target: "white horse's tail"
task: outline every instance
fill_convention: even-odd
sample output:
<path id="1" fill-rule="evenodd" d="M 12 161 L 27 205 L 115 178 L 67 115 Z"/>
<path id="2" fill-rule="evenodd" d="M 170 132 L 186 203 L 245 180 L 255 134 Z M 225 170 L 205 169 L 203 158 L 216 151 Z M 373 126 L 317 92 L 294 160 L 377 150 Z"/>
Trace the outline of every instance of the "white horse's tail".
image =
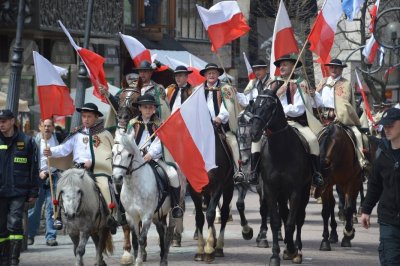
<path id="1" fill-rule="evenodd" d="M 109 230 L 106 230 L 106 234 L 105 247 L 103 251 L 103 254 L 108 255 L 106 256 L 113 255 L 114 249 L 113 241 L 112 240 L 112 236 Z"/>

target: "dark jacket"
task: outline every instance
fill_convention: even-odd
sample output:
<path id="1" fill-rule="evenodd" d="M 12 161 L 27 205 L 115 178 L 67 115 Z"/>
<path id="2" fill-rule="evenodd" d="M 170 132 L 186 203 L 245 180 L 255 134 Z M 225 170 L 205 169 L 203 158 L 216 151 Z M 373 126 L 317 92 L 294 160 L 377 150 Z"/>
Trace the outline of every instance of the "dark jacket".
<path id="1" fill-rule="evenodd" d="M 373 166 L 372 175 L 369 179 L 367 193 L 365 200 L 362 207 L 362 212 L 370 215 L 377 202 L 379 201 L 377 212 L 378 212 L 378 222 L 393 225 L 400 225 L 400 158 L 396 158 L 392 151 L 389 140 L 382 139 L 379 145 Z"/>
<path id="2" fill-rule="evenodd" d="M 38 196 L 38 169 L 37 148 L 33 139 L 21 132 L 15 127 L 15 133 L 7 143 L 6 139 L 0 131 L 0 197 L 13 197 L 17 196 L 36 197 Z"/>

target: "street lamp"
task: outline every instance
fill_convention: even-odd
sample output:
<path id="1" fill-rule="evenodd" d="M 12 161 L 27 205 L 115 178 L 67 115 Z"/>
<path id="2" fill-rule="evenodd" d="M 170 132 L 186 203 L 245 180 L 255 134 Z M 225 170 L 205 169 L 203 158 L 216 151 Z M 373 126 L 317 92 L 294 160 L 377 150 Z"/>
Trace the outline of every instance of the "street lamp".
<path id="1" fill-rule="evenodd" d="M 85 100 L 85 92 L 86 88 L 88 88 L 90 83 L 87 75 L 87 71 L 81 59 L 80 60 L 76 91 L 75 102 L 75 107 L 80 109 L 83 105 Z M 84 42 L 83 47 L 88 49 L 90 36 L 93 7 L 93 0 L 89 0 L 88 2 L 86 19 L 84 37 Z M 74 112 L 71 123 L 71 129 L 78 127 L 81 123 L 81 114 L 78 112 Z"/>
<path id="2" fill-rule="evenodd" d="M 17 26 L 15 44 L 13 50 L 13 54 L 11 60 L 9 83 L 8 89 L 6 109 L 10 109 L 16 116 L 18 113 L 18 107 L 20 91 L 20 86 L 22 67 L 23 67 L 22 62 L 23 57 L 22 36 L 23 28 L 24 24 L 25 10 L 25 0 L 20 0 L 19 3 L 17 22 Z"/>
<path id="3" fill-rule="evenodd" d="M 391 21 L 386 27 L 385 32 L 386 30 L 386 37 L 392 41 L 393 47 L 399 48 L 398 47 L 400 43 L 400 22 L 396 21 Z"/>

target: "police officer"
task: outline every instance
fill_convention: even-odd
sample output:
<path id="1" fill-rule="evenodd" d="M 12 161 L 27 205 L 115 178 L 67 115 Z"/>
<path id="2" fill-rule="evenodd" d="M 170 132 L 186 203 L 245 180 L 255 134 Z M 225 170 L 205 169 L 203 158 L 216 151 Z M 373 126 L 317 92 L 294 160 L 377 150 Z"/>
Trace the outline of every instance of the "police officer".
<path id="1" fill-rule="evenodd" d="M 0 243 L 1 265 L 19 265 L 19 260 L 23 237 L 22 216 L 25 202 L 33 203 L 38 195 L 38 171 L 37 148 L 33 139 L 19 130 L 15 124 L 14 114 L 9 110 L 0 110 L 0 215 Z"/>

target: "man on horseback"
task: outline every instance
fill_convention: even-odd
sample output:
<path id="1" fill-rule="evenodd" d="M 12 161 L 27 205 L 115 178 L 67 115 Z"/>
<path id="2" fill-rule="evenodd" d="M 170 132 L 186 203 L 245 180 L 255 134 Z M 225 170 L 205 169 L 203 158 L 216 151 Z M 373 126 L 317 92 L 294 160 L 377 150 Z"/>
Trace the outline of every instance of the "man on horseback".
<path id="1" fill-rule="evenodd" d="M 236 167 L 235 179 L 238 177 L 242 179 L 243 173 L 239 173 L 239 149 L 237 139 L 235 133 L 237 129 L 237 123 L 238 107 L 235 90 L 229 85 L 220 81 L 218 77 L 224 73 L 224 70 L 213 63 L 209 63 L 199 73 L 206 78 L 205 82 L 197 87 L 198 88 L 204 87 L 205 95 L 209 111 L 211 115 L 214 124 L 219 128 L 220 125 L 226 136 L 226 141 L 230 148 L 233 156 L 234 164 Z"/>
<path id="2" fill-rule="evenodd" d="M 318 140 L 314 133 L 310 129 L 306 112 L 307 104 L 310 102 L 309 87 L 308 83 L 299 75 L 293 75 L 289 77 L 294 67 L 298 68 L 302 66 L 302 62 L 298 61 L 296 67 L 297 56 L 293 54 L 288 54 L 283 56 L 274 62 L 274 65 L 280 69 L 281 76 L 270 79 L 267 85 L 269 89 L 277 89 L 277 95 L 280 100 L 287 118 L 289 125 L 297 129 L 307 142 L 310 150 L 311 159 L 313 166 L 314 173 L 311 180 L 316 187 L 321 187 L 323 184 L 323 179 L 320 173 L 319 146 Z M 289 79 L 289 81 L 285 87 L 278 85 Z"/>
<path id="3" fill-rule="evenodd" d="M 263 91 L 266 84 L 269 78 L 268 67 L 269 67 L 264 60 L 257 60 L 252 66 L 253 71 L 257 79 L 250 80 L 243 93 L 237 93 L 238 102 L 241 106 L 245 108 L 249 105 L 249 111 L 251 112 L 252 105 L 259 94 Z M 259 161 L 261 148 L 261 140 L 258 142 L 252 142 L 251 147 L 251 157 L 250 159 L 251 163 L 251 167 L 249 181 L 252 184 L 256 184 L 258 180 L 257 165 Z"/>
<path id="4" fill-rule="evenodd" d="M 159 105 L 151 94 L 146 94 L 139 97 L 136 104 L 139 106 L 140 115 L 130 121 L 127 129 L 128 135 L 134 129 L 135 141 L 139 148 L 141 148 L 143 152 L 143 157 L 146 162 L 153 160 L 159 160 L 162 156 L 162 146 L 159 138 L 153 135 L 154 131 L 158 128 L 161 123 L 160 119 L 156 116 L 156 110 Z M 172 211 L 171 211 L 173 218 L 181 218 L 183 215 L 183 211 L 179 204 L 181 187 L 178 178 L 178 174 L 168 175 L 170 189 L 169 187 L 171 201 Z"/>
<path id="5" fill-rule="evenodd" d="M 183 103 L 191 94 L 193 89 L 192 85 L 188 81 L 188 75 L 194 71 L 188 70 L 185 66 L 181 66 L 177 66 L 174 72 L 174 76 L 176 84 L 172 84 L 167 87 L 166 90 L 167 97 L 169 104 L 171 112 L 172 112 L 179 108 Z"/>
<path id="6" fill-rule="evenodd" d="M 114 142 L 111 133 L 104 129 L 104 121 L 97 118 L 104 116 L 93 103 L 87 103 L 81 108 L 76 108 L 76 111 L 81 113 L 82 117 L 82 126 L 78 127 L 73 133 L 68 136 L 62 144 L 44 150 L 43 155 L 57 158 L 58 157 L 66 157 L 72 153 L 73 159 L 73 164 L 75 168 L 83 168 L 92 173 L 97 185 L 104 200 L 104 211 L 108 213 L 107 224 L 114 235 L 116 231 L 117 223 L 113 216 L 113 210 L 115 207 L 110 189 L 109 183 L 112 173 L 112 164 L 111 159 Z M 60 230 L 63 226 L 59 213 L 54 223 L 54 228 Z M 57 190 L 56 198 L 58 199 L 60 191 Z"/>
<path id="7" fill-rule="evenodd" d="M 355 103 L 354 92 L 349 81 L 342 77 L 343 69 L 348 66 L 342 63 L 342 61 L 338 59 L 332 59 L 331 62 L 325 65 L 329 67 L 330 77 L 322 79 L 316 89 L 316 90 L 320 96 L 323 108 L 323 115 L 322 120 L 330 122 L 334 121 L 338 121 L 343 124 L 350 127 L 356 138 L 355 148 L 357 152 L 356 153 L 360 164 L 362 168 L 365 168 L 367 164 L 363 152 L 363 145 L 362 136 L 357 127 L 361 125 L 360 121 L 355 109 Z"/>

